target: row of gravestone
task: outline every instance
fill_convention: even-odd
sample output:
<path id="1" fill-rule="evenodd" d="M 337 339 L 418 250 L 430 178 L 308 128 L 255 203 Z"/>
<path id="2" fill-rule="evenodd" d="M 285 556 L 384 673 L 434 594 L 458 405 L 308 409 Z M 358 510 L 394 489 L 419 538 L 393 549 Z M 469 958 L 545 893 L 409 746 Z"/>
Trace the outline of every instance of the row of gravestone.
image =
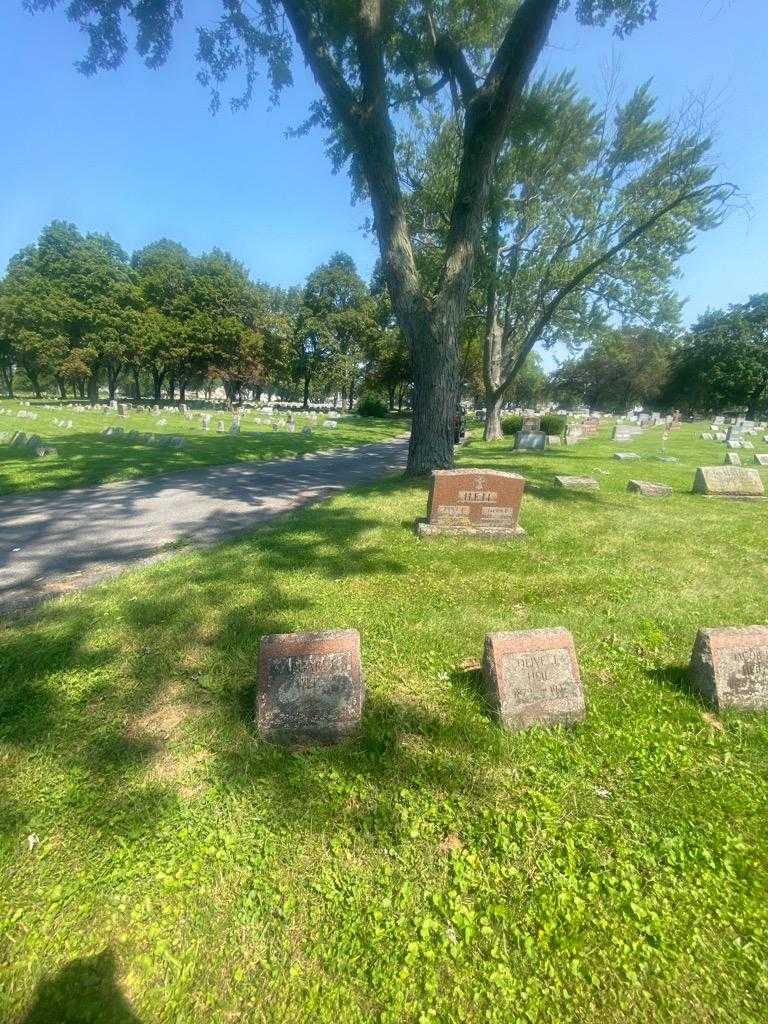
<path id="1" fill-rule="evenodd" d="M 267 741 L 290 747 L 338 742 L 355 733 L 361 721 L 364 699 L 360 635 L 355 629 L 265 635 L 260 642 L 256 707 L 257 732 Z M 505 728 L 516 731 L 535 726 L 570 725 L 585 718 L 586 708 L 573 636 L 564 627 L 500 632 L 486 634 L 481 671 L 489 709 Z M 689 672 L 691 685 L 718 710 L 735 709 L 758 711 L 768 710 L 768 627 L 762 626 L 699 629 L 693 648 Z"/>
<path id="2" fill-rule="evenodd" d="M 40 436 L 36 434 L 28 436 L 24 431 L 17 431 L 12 435 L 8 441 L 9 447 L 22 448 L 32 450 L 37 457 L 53 456 L 57 455 L 57 449 L 49 445 L 45 444 Z M 4 433 L 3 438 L 8 435 Z"/>
<path id="3" fill-rule="evenodd" d="M 526 532 L 518 523 L 526 479 L 521 474 L 476 468 L 464 468 L 449 470 L 435 470 L 432 475 L 426 517 L 416 521 L 417 535 L 424 537 L 446 534 L 499 538 L 522 537 Z M 758 470 L 728 466 L 698 467 L 693 483 L 693 493 L 755 498 L 764 497 L 764 486 Z M 554 477 L 555 486 L 571 490 L 599 490 L 599 482 L 594 477 L 558 475 Z M 671 495 L 674 491 L 668 485 L 639 480 L 630 480 L 627 489 L 645 496 L 662 497 Z"/>

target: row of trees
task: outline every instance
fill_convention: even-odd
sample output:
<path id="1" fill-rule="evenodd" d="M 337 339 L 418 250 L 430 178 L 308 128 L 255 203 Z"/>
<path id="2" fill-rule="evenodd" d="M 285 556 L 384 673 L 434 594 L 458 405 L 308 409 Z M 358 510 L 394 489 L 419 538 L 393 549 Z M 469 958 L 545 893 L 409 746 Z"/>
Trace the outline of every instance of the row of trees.
<path id="1" fill-rule="evenodd" d="M 250 102 L 259 70 L 265 69 L 273 101 L 291 84 L 295 47 L 311 70 L 320 91 L 303 128 L 324 129 L 333 162 L 348 165 L 355 194 L 368 197 L 392 310 L 407 344 L 413 383 L 413 426 L 407 467 L 414 475 L 453 464 L 453 418 L 466 365 L 466 334 L 473 321 L 485 324 L 484 373 L 491 432 L 497 427 L 495 413 L 534 346 L 550 332 L 582 334 L 582 327 L 642 300 L 660 317 L 671 299 L 667 285 L 679 255 L 689 247 L 695 229 L 711 226 L 730 191 L 715 182 L 704 158 L 709 144 L 703 133 L 651 117 L 647 89 L 623 106 L 611 124 L 576 96 L 567 80 L 529 90 L 529 80 L 556 18 L 571 5 L 563 0 L 451 0 L 437 5 L 427 0 L 252 0 L 208 0 L 205 13 L 214 19 L 199 27 L 200 80 L 211 88 L 213 108 L 219 106 L 221 83 L 234 74 L 243 74 L 244 91 L 232 101 L 236 109 Z M 126 57 L 130 21 L 138 51 L 152 69 L 166 61 L 183 8 L 177 1 L 79 0 L 65 8 L 89 39 L 80 67 L 85 74 L 116 68 Z M 573 0 L 576 16 L 583 25 L 612 24 L 622 37 L 656 16 L 657 0 Z M 61 0 L 24 0 L 28 10 L 48 10 Z"/>
<path id="2" fill-rule="evenodd" d="M 745 303 L 706 313 L 680 338 L 654 329 L 632 328 L 607 331 L 590 345 L 579 357 L 568 360 L 547 380 L 541 382 L 541 393 L 567 405 L 585 404 L 598 410 L 622 412 L 637 404 L 664 409 L 678 408 L 690 414 L 745 413 L 749 418 L 768 417 L 768 293 L 753 296 Z"/>
<path id="3" fill-rule="evenodd" d="M 12 397 L 16 375 L 21 373 L 37 396 L 50 387 L 94 401 L 103 385 L 112 399 L 119 387 L 130 394 L 185 399 L 188 387 L 211 389 L 221 383 L 230 399 L 269 390 L 308 400 L 338 393 L 351 405 L 364 382 L 401 404 L 409 376 L 402 337 L 394 325 L 386 294 L 374 294 L 359 276 L 350 257 L 340 252 L 311 273 L 304 288 L 280 289 L 251 281 L 243 266 L 220 249 L 195 257 L 177 243 L 163 239 L 138 251 L 131 258 L 107 235 L 80 233 L 74 225 L 56 221 L 43 230 L 37 242 L 15 255 L 0 286 L 0 374 L 6 393 Z"/>

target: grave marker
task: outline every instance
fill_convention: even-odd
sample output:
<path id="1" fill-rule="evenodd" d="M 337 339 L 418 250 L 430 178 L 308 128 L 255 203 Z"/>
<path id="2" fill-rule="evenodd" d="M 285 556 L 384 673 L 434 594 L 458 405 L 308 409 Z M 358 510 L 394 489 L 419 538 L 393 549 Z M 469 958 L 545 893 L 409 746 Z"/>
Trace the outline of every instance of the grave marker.
<path id="1" fill-rule="evenodd" d="M 544 451 L 546 444 L 546 434 L 540 431 L 531 431 L 521 430 L 515 434 L 515 450 Z"/>
<path id="2" fill-rule="evenodd" d="M 665 497 L 673 495 L 673 488 L 666 484 L 637 480 L 630 480 L 627 485 L 627 491 L 640 494 L 644 496 L 659 497 Z"/>
<path id="3" fill-rule="evenodd" d="M 599 484 L 598 480 L 590 476 L 578 475 L 555 475 L 554 480 L 556 486 L 566 489 L 575 490 L 599 490 Z"/>
<path id="4" fill-rule="evenodd" d="M 471 469 L 434 470 L 432 475 L 426 520 L 417 520 L 416 529 L 420 537 L 448 534 L 496 538 L 521 537 L 526 533 L 518 524 L 519 515 L 525 483 L 524 477 L 519 474 L 470 468 Z"/>
<path id="5" fill-rule="evenodd" d="M 730 708 L 759 711 L 768 709 L 768 627 L 763 626 L 700 628 L 695 641 L 690 664 L 690 677 L 695 688 L 719 710 Z"/>
<path id="6" fill-rule="evenodd" d="M 573 638 L 566 629 L 557 628 L 491 633 L 485 636 L 483 675 L 488 700 L 494 713 L 505 727 L 513 731 L 536 725 L 566 725 L 582 720 L 585 714 L 585 706 Z"/>
<path id="7" fill-rule="evenodd" d="M 357 730 L 362 716 L 363 694 L 359 633 L 354 629 L 267 635 L 261 638 L 258 667 L 257 722 L 260 736 L 269 742 L 290 746 L 312 743 L 332 743 L 346 738 Z"/>
<path id="8" fill-rule="evenodd" d="M 758 471 L 754 469 L 724 465 L 720 466 L 699 467 L 696 472 L 693 484 L 693 492 L 709 495 L 760 497 L 764 495 L 764 487 Z"/>

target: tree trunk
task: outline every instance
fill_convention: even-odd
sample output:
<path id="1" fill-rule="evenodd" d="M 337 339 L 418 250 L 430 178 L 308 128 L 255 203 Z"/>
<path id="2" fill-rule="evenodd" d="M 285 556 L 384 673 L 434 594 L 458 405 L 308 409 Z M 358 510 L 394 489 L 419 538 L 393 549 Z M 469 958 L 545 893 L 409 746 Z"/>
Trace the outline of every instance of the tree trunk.
<path id="1" fill-rule="evenodd" d="M 135 399 L 140 400 L 141 396 L 141 391 L 139 369 L 135 364 L 131 370 L 133 376 L 134 382 Z"/>
<path id="2" fill-rule="evenodd" d="M 304 376 L 303 403 L 303 408 L 304 410 L 308 409 L 309 403 L 310 374 L 308 368 L 306 368 Z"/>
<path id="3" fill-rule="evenodd" d="M 109 401 L 114 400 L 116 391 L 116 386 L 117 380 L 112 374 L 108 372 L 108 381 L 107 379 L 108 387 L 108 395 Z"/>
<path id="4" fill-rule="evenodd" d="M 167 390 L 167 396 L 170 401 L 174 401 L 175 397 L 176 386 L 176 382 L 174 377 L 170 377 L 168 381 Z"/>
<path id="5" fill-rule="evenodd" d="M 179 401 L 183 403 L 186 402 L 186 380 L 182 380 L 179 384 Z"/>
<path id="6" fill-rule="evenodd" d="M 498 440 L 504 437 L 501 424 L 501 413 L 504 397 L 502 393 L 494 391 L 493 388 L 486 388 L 485 395 L 486 417 L 485 422 L 484 439 L 488 441 Z"/>
<path id="7" fill-rule="evenodd" d="M 153 382 L 153 395 L 155 404 L 159 404 L 162 399 L 162 387 L 165 375 L 165 374 L 159 371 L 154 366 L 150 368 Z"/>
<path id="8" fill-rule="evenodd" d="M 396 390 L 395 386 L 387 386 L 388 400 L 388 407 L 390 411 L 394 411 L 395 405 L 395 394 Z"/>
<path id="9" fill-rule="evenodd" d="M 403 407 L 404 393 L 404 386 L 401 384 L 399 388 L 398 395 L 398 413 L 402 414 Z"/>
<path id="10" fill-rule="evenodd" d="M 98 391 L 98 377 L 95 372 L 88 380 L 88 397 L 91 404 L 97 404 L 99 396 Z"/>
<path id="11" fill-rule="evenodd" d="M 440 323 L 431 322 L 420 337 L 412 341 L 414 390 L 412 406 L 412 422 L 407 469 L 408 475 L 428 475 L 433 469 L 450 468 L 453 462 L 454 446 L 454 419 L 459 399 L 458 360 L 458 321 L 450 311 L 443 311 Z"/>
<path id="12" fill-rule="evenodd" d="M 765 378 L 753 391 L 749 397 L 746 418 L 754 421 L 760 408 L 760 404 L 768 386 L 768 378 Z"/>

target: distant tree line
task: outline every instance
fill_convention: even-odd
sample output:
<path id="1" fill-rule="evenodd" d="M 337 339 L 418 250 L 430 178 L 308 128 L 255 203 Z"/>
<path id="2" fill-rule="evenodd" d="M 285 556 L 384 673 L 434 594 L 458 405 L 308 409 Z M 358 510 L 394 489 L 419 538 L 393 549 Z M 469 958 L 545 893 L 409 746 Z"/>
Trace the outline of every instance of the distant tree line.
<path id="1" fill-rule="evenodd" d="M 307 403 L 337 396 L 351 406 L 364 389 L 383 396 L 390 408 L 401 407 L 408 395 L 410 374 L 406 348 L 383 287 L 371 289 L 360 277 L 350 256 L 339 252 L 310 274 L 304 286 L 284 289 L 252 281 L 243 265 L 219 248 L 195 257 L 178 243 L 162 238 L 129 256 L 109 235 L 83 234 L 72 224 L 55 221 L 43 230 L 37 242 L 22 249 L 11 260 L 0 286 L 0 381 L 9 398 L 20 385 L 38 397 L 49 391 L 94 402 L 105 387 L 111 400 L 119 392 L 135 398 L 184 400 L 190 388 L 210 394 L 221 385 L 231 402 L 271 392 Z"/>
<path id="2" fill-rule="evenodd" d="M 768 292 L 752 296 L 747 302 L 704 314 L 680 337 L 650 328 L 625 328 L 606 331 L 578 356 L 565 362 L 551 375 L 547 390 L 549 396 L 566 405 L 583 404 L 606 411 L 623 411 L 637 404 L 666 409 L 677 408 L 686 413 L 705 415 L 729 412 L 742 413 L 750 418 L 768 417 Z"/>

